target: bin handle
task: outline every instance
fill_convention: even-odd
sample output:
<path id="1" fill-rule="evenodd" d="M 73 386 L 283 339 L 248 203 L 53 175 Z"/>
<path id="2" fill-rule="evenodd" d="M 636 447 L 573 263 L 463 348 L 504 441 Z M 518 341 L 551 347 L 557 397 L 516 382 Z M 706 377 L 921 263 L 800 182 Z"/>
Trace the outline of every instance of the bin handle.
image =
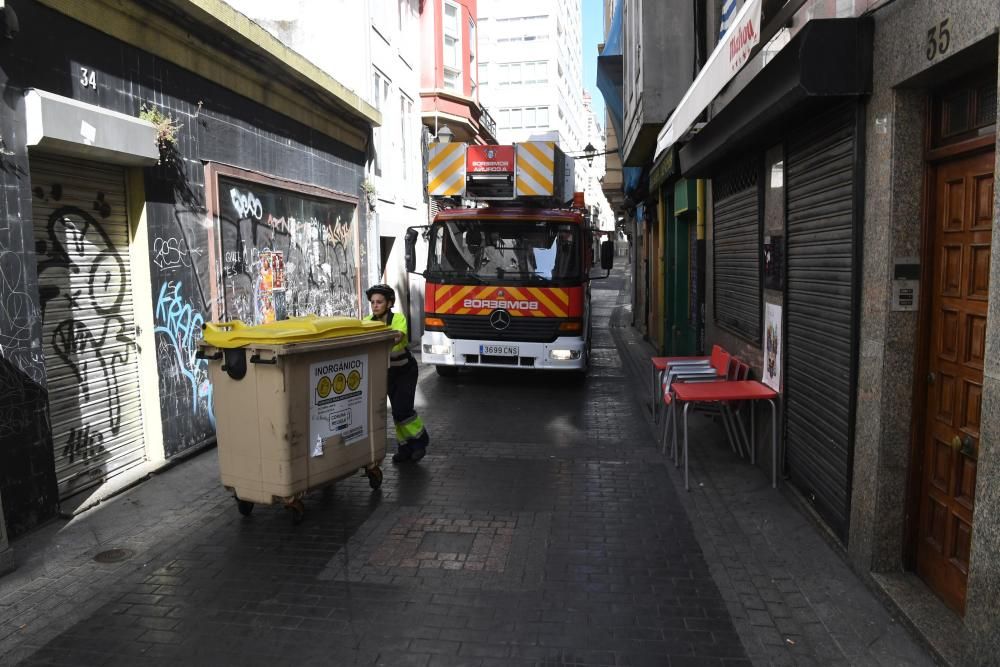
<path id="1" fill-rule="evenodd" d="M 206 354 L 203 350 L 199 349 L 196 353 L 196 359 L 205 360 L 218 360 L 222 358 L 223 354 L 221 350 L 216 350 L 216 352 L 212 354 Z"/>
<path id="2" fill-rule="evenodd" d="M 238 330 L 247 328 L 246 324 L 239 320 L 230 320 L 232 321 L 218 322 L 207 322 L 202 325 L 203 330 L 210 330 L 218 332 L 224 332 Z"/>
<path id="3" fill-rule="evenodd" d="M 264 364 L 277 365 L 277 356 L 270 359 L 262 359 L 259 353 L 254 353 L 250 358 L 250 362 L 256 364 Z"/>

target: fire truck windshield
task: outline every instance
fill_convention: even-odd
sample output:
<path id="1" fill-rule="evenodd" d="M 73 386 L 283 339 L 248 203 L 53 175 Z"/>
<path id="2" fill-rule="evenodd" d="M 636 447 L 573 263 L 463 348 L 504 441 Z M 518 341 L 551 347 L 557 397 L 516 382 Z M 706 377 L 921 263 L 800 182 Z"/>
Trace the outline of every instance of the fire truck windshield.
<path id="1" fill-rule="evenodd" d="M 582 255 L 580 231 L 577 225 L 559 222 L 494 220 L 457 220 L 436 223 L 430 231 L 427 278 L 457 283 L 484 284 L 529 282 L 535 284 L 565 285 L 577 282 L 581 279 Z"/>

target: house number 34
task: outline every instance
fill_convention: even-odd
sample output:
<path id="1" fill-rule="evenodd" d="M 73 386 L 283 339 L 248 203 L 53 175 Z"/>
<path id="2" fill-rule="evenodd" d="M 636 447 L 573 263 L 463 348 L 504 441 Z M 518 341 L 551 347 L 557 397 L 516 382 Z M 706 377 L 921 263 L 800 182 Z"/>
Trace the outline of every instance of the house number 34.
<path id="1" fill-rule="evenodd" d="M 932 60 L 936 57 L 944 54 L 948 51 L 950 44 L 949 18 L 944 18 L 938 25 L 933 27 L 928 30 L 927 35 L 926 56 L 928 60 Z"/>
<path id="2" fill-rule="evenodd" d="M 93 70 L 86 67 L 80 67 L 80 84 L 85 88 L 90 87 L 88 88 L 96 89 L 97 85 L 96 78 L 96 71 Z"/>

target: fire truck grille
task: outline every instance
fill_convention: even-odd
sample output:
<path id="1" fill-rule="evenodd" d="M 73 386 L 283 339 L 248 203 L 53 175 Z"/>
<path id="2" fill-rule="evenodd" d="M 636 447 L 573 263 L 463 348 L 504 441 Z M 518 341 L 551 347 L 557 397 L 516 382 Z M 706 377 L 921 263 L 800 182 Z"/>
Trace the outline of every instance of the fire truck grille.
<path id="1" fill-rule="evenodd" d="M 484 340 L 536 342 L 554 342 L 559 334 L 558 328 L 561 320 L 553 318 L 512 317 L 510 325 L 504 331 L 498 331 L 491 326 L 488 316 L 446 315 L 440 316 L 444 322 L 446 335 L 452 338 L 462 338 Z"/>

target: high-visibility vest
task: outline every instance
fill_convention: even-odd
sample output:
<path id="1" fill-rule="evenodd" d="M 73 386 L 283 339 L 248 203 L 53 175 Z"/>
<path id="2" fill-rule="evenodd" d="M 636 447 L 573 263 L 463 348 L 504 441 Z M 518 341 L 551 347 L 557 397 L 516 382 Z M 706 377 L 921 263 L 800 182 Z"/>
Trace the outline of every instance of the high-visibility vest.
<path id="1" fill-rule="evenodd" d="M 408 336 L 408 326 L 405 316 L 400 313 L 395 313 L 390 310 L 388 312 L 387 324 L 390 328 L 401 332 L 402 336 L 401 340 L 393 346 L 390 355 L 390 367 L 400 367 L 404 366 L 413 358 L 408 348 L 409 341 Z M 374 315 L 370 315 L 368 319 L 373 320 L 377 319 Z"/>

